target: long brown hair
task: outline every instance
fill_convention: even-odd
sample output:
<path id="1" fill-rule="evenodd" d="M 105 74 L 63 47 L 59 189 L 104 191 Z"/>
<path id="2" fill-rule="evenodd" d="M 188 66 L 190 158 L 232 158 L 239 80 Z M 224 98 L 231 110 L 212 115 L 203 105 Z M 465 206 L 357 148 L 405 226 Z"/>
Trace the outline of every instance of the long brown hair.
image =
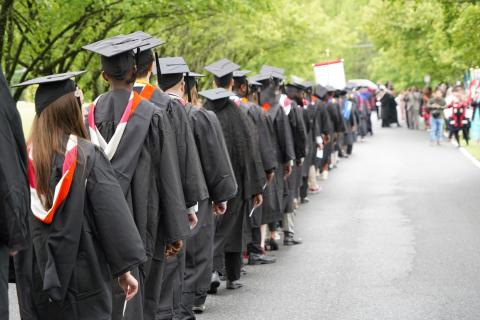
<path id="1" fill-rule="evenodd" d="M 55 154 L 64 154 L 66 146 L 65 141 L 66 137 L 72 134 L 85 139 L 87 136 L 86 129 L 83 120 L 81 108 L 75 94 L 71 92 L 57 99 L 44 109 L 41 113 L 36 115 L 34 119 L 29 140 L 32 151 L 33 164 L 35 169 L 36 187 L 37 193 L 45 208 L 51 208 L 53 200 L 53 191 L 50 187 L 50 181 L 52 173 L 52 164 Z"/>

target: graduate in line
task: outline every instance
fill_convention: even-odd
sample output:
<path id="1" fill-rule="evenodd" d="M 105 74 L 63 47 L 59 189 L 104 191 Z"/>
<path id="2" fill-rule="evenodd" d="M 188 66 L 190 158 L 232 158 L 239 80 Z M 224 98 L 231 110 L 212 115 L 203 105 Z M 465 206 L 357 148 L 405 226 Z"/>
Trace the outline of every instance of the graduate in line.
<path id="1" fill-rule="evenodd" d="M 228 201 L 236 196 L 238 188 L 220 123 L 214 112 L 203 109 L 199 103 L 196 79 L 202 75 L 190 72 L 184 78 L 185 90 L 190 90 L 190 94 L 186 91 L 183 99 L 192 101 L 185 104 L 185 110 L 189 118 L 202 166 L 203 171 L 208 188 L 209 198 L 199 202 L 198 211 L 198 226 L 193 230 L 192 235 L 187 241 L 186 250 L 186 264 L 183 287 L 181 320 L 195 319 L 194 313 L 201 313 L 205 311 L 205 303 L 211 279 L 213 264 L 213 250 L 215 225 L 214 215 L 224 215 L 228 206 Z M 178 96 L 182 93 L 181 86 L 176 86 Z"/>
<path id="2" fill-rule="evenodd" d="M 251 71 L 243 70 L 233 72 L 234 86 L 234 91 L 236 95 L 230 98 L 249 116 L 253 123 L 256 133 L 254 138 L 259 149 L 262 164 L 268 184 L 272 182 L 275 173 L 274 172 L 277 165 L 275 151 L 272 144 L 266 116 L 258 105 L 258 101 L 254 103 L 257 89 L 261 84 L 257 82 L 253 82 L 258 86 L 252 89 L 246 76 Z M 266 255 L 265 249 L 262 245 L 261 229 L 263 205 L 252 212 L 250 208 L 246 217 L 246 221 L 248 228 L 246 228 L 246 238 L 249 240 L 247 244 L 248 264 L 252 265 L 259 264 L 268 264 L 276 262 L 275 258 Z M 266 189 L 267 185 L 263 187 Z"/>
<path id="3" fill-rule="evenodd" d="M 287 178 L 287 182 L 284 194 L 284 201 L 282 227 L 284 235 L 283 245 L 295 245 L 303 243 L 301 239 L 294 237 L 295 232 L 294 225 L 295 200 L 299 193 L 303 163 L 306 153 L 306 142 L 307 138 L 304 121 L 303 110 L 303 86 L 300 84 L 295 87 L 288 83 L 285 90 L 287 94 L 282 96 L 280 101 L 284 111 L 287 115 L 292 132 L 294 146 L 295 158 L 294 164 L 291 176 Z"/>
<path id="4" fill-rule="evenodd" d="M 0 69 L 0 155 L 0 271 L 0 319 L 8 319 L 8 286 L 10 263 L 10 256 L 15 256 L 21 251 L 29 248 L 29 236 L 28 221 L 30 197 L 27 178 L 27 162 L 26 147 L 22 130 L 22 125 L 19 113 L 12 98 L 2 70 Z"/>
<path id="5" fill-rule="evenodd" d="M 227 212 L 222 216 L 217 217 L 215 234 L 214 265 L 210 293 L 216 292 L 220 284 L 219 273 L 225 272 L 227 283 L 227 289 L 236 289 L 244 286 L 239 282 L 242 263 L 242 246 L 244 215 L 251 204 L 255 208 L 259 207 L 263 200 L 262 193 L 266 180 L 263 170 L 258 162 L 258 146 L 253 143 L 250 121 L 247 116 L 229 97 L 234 95 L 231 91 L 233 87 L 233 72 L 239 69 L 239 66 L 226 59 L 222 59 L 204 68 L 214 75 L 214 83 L 217 88 L 201 92 L 199 94 L 207 99 L 204 107 L 208 110 L 214 111 L 220 122 L 235 176 L 238 186 L 238 191 L 236 197 L 229 201 Z"/>
<path id="6" fill-rule="evenodd" d="M 270 250 L 278 250 L 279 246 L 276 240 L 278 224 L 283 218 L 283 213 L 284 201 L 283 197 L 286 180 L 292 172 L 293 160 L 295 158 L 293 138 L 288 119 L 280 103 L 281 92 L 280 87 L 284 77 L 277 69 L 269 69 L 267 65 L 266 71 L 263 67 L 264 72 L 249 79 L 261 83 L 261 88 L 259 92 L 259 103 L 265 115 L 270 126 L 270 135 L 275 152 L 277 165 L 272 183 L 268 185 L 265 191 L 265 203 L 262 209 L 262 247 L 268 246 Z M 267 232 L 267 225 L 270 232 L 270 238 L 266 240 Z"/>
<path id="7" fill-rule="evenodd" d="M 168 114 L 138 94 L 133 88 L 136 78 L 136 58 L 134 50 L 138 52 L 140 47 L 144 44 L 145 38 L 134 35 L 118 36 L 91 44 L 83 48 L 97 53 L 101 56 L 102 76 L 110 85 L 110 90 L 97 98 L 90 107 L 87 120 L 90 140 L 103 149 L 111 163 L 134 218 L 135 223 L 144 243 L 148 260 L 135 271 L 139 276 L 141 291 L 127 306 L 124 319 L 156 319 L 159 307 L 165 262 L 165 258 L 177 254 L 183 245 L 183 241 L 190 235 L 190 228 L 180 174 L 175 133 Z M 113 319 L 122 319 L 124 296 L 116 289 Z"/>
<path id="8" fill-rule="evenodd" d="M 31 212 L 29 221 L 34 252 L 30 266 L 31 288 L 18 288 L 29 293 L 29 302 L 21 301 L 21 319 L 111 319 L 112 309 L 112 286 L 117 285 L 124 294 L 124 304 L 135 296 L 138 290 L 138 280 L 129 272 L 146 261 L 145 249 L 122 191 L 108 158 L 101 149 L 88 141 L 81 110 L 81 94 L 72 78 L 84 72 L 75 72 L 42 77 L 19 84 L 23 86 L 39 84 L 35 97 L 35 114 L 28 149 L 28 177 L 31 193 Z"/>
<path id="9" fill-rule="evenodd" d="M 318 118 L 317 122 L 319 125 L 315 129 L 315 136 L 321 136 L 322 140 L 322 151 L 321 153 L 322 157 L 316 159 L 316 165 L 324 180 L 328 180 L 329 167 L 331 156 L 333 149 L 333 137 L 335 133 L 331 118 L 327 108 L 328 97 L 326 88 L 320 85 L 315 86 L 314 96 L 316 100 L 315 104 L 317 117 Z M 315 175 L 309 175 L 309 185 L 314 186 L 316 183 L 315 179 Z"/>
<path id="10" fill-rule="evenodd" d="M 185 110 L 186 101 L 182 98 L 185 92 L 184 74 L 189 72 L 188 66 L 182 57 L 165 57 L 158 59 L 156 71 L 159 85 L 162 91 L 166 93 L 170 99 L 169 104 L 162 104 L 158 106 L 168 113 L 173 128 L 175 132 L 181 179 L 190 222 L 190 228 L 194 231 L 198 220 L 196 214 L 199 202 L 207 200 L 209 195 L 202 169 L 202 164 L 199 157 L 189 120 Z M 180 312 L 185 265 L 185 248 L 183 248 L 179 255 L 168 260 L 166 265 L 159 310 L 157 314 L 157 319 L 169 319 Z"/>

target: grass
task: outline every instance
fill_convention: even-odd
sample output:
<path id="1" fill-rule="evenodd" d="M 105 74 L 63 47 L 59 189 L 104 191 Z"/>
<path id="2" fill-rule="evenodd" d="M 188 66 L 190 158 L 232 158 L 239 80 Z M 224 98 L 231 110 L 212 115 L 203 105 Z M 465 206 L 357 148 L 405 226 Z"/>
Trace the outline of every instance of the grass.
<path id="1" fill-rule="evenodd" d="M 17 108 L 20 114 L 22 121 L 23 131 L 26 139 L 28 139 L 30 131 L 31 126 L 35 115 L 35 107 L 34 103 L 22 101 L 17 102 Z"/>
<path id="2" fill-rule="evenodd" d="M 470 141 L 470 144 L 467 146 L 464 141 L 462 144 L 462 145 L 466 150 L 478 160 L 480 160 L 480 142 L 476 141 Z"/>

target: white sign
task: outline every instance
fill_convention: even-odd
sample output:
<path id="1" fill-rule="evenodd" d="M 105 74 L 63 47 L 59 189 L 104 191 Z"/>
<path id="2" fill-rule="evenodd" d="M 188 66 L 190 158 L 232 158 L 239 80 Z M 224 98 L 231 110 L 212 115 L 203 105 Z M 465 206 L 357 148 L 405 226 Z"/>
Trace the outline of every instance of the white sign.
<path id="1" fill-rule="evenodd" d="M 343 59 L 338 60 L 319 63 L 314 65 L 314 71 L 316 84 L 319 84 L 325 87 L 325 86 L 329 85 L 337 89 L 344 89 L 346 85 L 346 79 L 345 75 Z"/>

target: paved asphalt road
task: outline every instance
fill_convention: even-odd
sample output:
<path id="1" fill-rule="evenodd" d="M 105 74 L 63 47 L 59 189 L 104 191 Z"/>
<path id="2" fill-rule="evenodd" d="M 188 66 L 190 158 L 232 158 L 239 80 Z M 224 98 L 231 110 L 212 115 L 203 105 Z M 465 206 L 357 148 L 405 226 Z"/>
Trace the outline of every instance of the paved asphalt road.
<path id="1" fill-rule="evenodd" d="M 376 135 L 363 144 L 356 144 L 352 158 L 340 162 L 339 168 L 333 171 L 328 181 L 322 182 L 323 192 L 311 197 L 311 202 L 297 211 L 297 233 L 306 241 L 302 246 L 284 247 L 274 255 L 279 259 L 275 265 L 247 267 L 248 274 L 242 280 L 246 287 L 233 292 L 224 289 L 224 284 L 216 297 L 209 297 L 207 313 L 197 318 L 201 320 L 237 319 L 274 320 L 293 319 L 310 320 L 314 319 L 351 320 L 393 319 L 404 320 L 480 319 L 480 170 L 449 143 L 437 148 L 429 146 L 426 133 L 410 131 L 403 128 L 377 129 Z"/>

